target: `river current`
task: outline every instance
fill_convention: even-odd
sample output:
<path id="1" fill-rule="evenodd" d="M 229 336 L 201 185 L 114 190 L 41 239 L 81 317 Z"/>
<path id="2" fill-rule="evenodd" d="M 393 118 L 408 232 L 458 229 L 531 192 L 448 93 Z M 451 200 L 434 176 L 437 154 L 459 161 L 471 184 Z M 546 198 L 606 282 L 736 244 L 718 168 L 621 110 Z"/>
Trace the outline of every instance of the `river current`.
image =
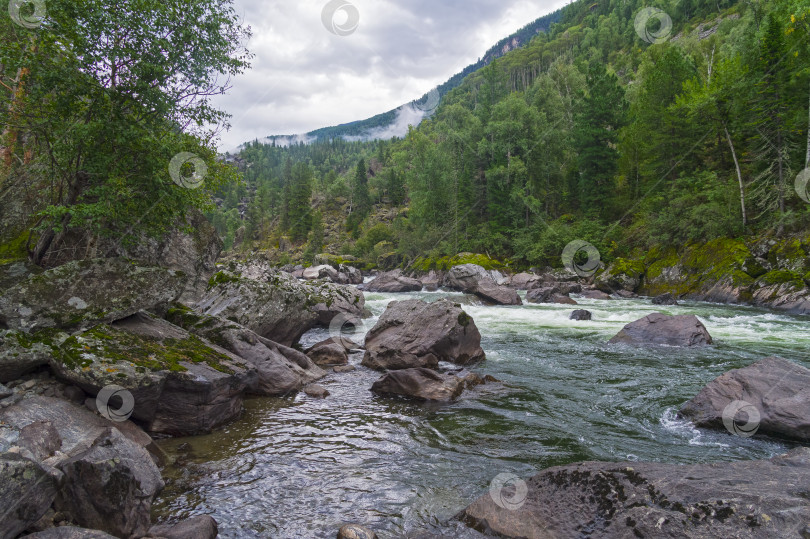
<path id="1" fill-rule="evenodd" d="M 417 297 L 431 302 L 446 296 L 462 304 L 478 325 L 487 360 L 471 369 L 502 381 L 466 392 L 457 402 L 441 406 L 375 397 L 368 389 L 381 374 L 359 366 L 361 355 L 350 358 L 357 371 L 330 375 L 318 382 L 332 393 L 321 401 L 302 394 L 288 398 L 250 398 L 241 419 L 207 436 L 160 440 L 159 445 L 179 464 L 166 467 L 167 485 L 152 508 L 154 519 L 173 520 L 209 513 L 219 522 L 220 538 L 334 538 L 341 524 L 352 522 L 371 527 L 384 539 L 426 530 L 461 537 L 481 537 L 447 520 L 487 490 L 493 478 L 503 472 L 528 477 L 545 468 L 585 460 L 690 463 L 768 458 L 786 451 L 791 445 L 759 437 L 745 438 L 695 428 L 675 417 L 677 409 L 719 374 L 775 354 L 810 368 L 810 319 L 748 307 L 689 302 L 667 307 L 654 306 L 648 299 L 600 301 L 571 296 L 593 313 L 593 321 L 579 322 L 567 318 L 574 307 L 565 305 L 484 306 L 472 296 L 445 292 L 365 295 L 373 317 L 364 321 L 366 331 L 373 326 L 389 301 Z M 635 348 L 605 344 L 626 324 L 653 312 L 698 315 L 716 343 L 703 349 Z M 310 331 L 301 342 L 304 348 L 328 337 L 325 328 Z"/>

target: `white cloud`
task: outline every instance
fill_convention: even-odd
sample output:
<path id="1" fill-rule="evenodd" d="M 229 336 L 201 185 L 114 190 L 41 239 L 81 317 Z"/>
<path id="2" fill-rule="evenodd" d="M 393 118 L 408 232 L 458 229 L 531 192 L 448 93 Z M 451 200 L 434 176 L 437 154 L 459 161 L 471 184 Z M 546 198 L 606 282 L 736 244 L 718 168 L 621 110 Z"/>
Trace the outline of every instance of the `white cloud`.
<path id="1" fill-rule="evenodd" d="M 255 55 L 250 71 L 232 80 L 233 87 L 228 94 L 217 98 L 216 105 L 231 114 L 231 131 L 221 133 L 221 150 L 233 149 L 243 142 L 272 135 L 305 133 L 315 129 L 367 118 L 390 110 L 419 97 L 478 59 L 497 41 L 537 18 L 565 4 L 565 0 L 400 0 L 351 0 L 360 14 L 359 27 L 351 35 L 340 37 L 329 32 L 320 21 L 326 0 L 235 0 L 236 11 L 254 31 L 248 47 Z M 419 113 L 407 107 L 399 112 L 398 123 L 418 119 Z"/>

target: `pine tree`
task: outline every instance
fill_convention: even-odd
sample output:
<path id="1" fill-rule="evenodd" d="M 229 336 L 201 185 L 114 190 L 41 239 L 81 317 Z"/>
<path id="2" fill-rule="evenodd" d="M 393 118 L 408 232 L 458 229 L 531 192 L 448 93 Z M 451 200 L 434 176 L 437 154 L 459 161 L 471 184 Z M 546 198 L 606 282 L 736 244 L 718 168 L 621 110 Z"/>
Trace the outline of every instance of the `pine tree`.
<path id="1" fill-rule="evenodd" d="M 357 165 L 352 186 L 352 200 L 349 219 L 348 218 L 347 226 L 350 231 L 356 231 L 360 224 L 365 218 L 371 210 L 371 202 L 368 187 L 368 181 L 365 163 L 365 159 L 361 159 Z"/>

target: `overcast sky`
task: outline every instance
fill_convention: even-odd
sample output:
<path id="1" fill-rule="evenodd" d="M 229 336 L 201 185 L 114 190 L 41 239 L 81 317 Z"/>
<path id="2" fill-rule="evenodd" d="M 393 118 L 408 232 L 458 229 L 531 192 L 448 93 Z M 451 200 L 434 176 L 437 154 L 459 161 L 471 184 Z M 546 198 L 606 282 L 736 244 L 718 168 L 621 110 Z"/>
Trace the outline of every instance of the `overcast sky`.
<path id="1" fill-rule="evenodd" d="M 221 133 L 220 150 L 230 150 L 244 142 L 274 134 L 296 134 L 365 118 L 387 111 L 421 96 L 482 56 L 494 44 L 526 24 L 566 4 L 566 0 L 365 0 L 315 0 L 235 0 L 236 11 L 254 31 L 248 47 L 255 56 L 249 71 L 233 80 L 230 94 L 217 98 L 217 105 L 231 114 L 231 131 Z"/>

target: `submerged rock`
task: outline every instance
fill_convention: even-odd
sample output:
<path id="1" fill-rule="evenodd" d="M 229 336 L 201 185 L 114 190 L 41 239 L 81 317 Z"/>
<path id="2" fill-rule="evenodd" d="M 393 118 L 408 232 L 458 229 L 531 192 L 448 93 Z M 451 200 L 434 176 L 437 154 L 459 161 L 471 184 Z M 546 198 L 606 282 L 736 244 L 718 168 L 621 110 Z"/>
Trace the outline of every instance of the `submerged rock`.
<path id="1" fill-rule="evenodd" d="M 443 374 L 427 368 L 414 368 L 409 369 L 390 371 L 372 385 L 371 391 L 378 394 L 399 396 L 428 401 L 452 401 L 459 397 L 464 390 L 485 383 L 484 379 L 473 373 L 463 372 L 456 374 Z"/>
<path id="2" fill-rule="evenodd" d="M 362 362 L 364 366 L 380 370 L 389 370 L 427 366 L 434 367 L 442 360 L 463 365 L 484 359 L 484 352 L 480 345 L 481 336 L 472 318 L 463 311 L 459 305 L 444 299 L 430 304 L 420 300 L 395 301 L 389 304 L 377 323 L 366 335 L 366 352 Z"/>
<path id="3" fill-rule="evenodd" d="M 575 310 L 570 315 L 569 319 L 573 320 L 582 321 L 588 321 L 592 320 L 592 312 L 585 310 Z"/>
<path id="4" fill-rule="evenodd" d="M 218 525 L 215 519 L 209 515 L 199 515 L 187 519 L 175 524 L 165 524 L 153 526 L 149 531 L 149 536 L 152 537 L 166 539 L 213 539 L 217 537 L 218 533 Z"/>
<path id="5" fill-rule="evenodd" d="M 309 396 L 315 398 L 323 399 L 330 395 L 330 392 L 325 388 L 317 384 L 310 384 L 304 388 L 304 392 Z"/>
<path id="6" fill-rule="evenodd" d="M 354 524 L 349 524 L 341 527 L 338 532 L 337 539 L 378 539 L 377 534 L 368 528 Z"/>
<path id="7" fill-rule="evenodd" d="M 712 339 L 705 327 L 695 315 L 680 315 L 672 316 L 660 313 L 653 313 L 641 319 L 626 325 L 617 335 L 610 340 L 609 344 L 620 343 L 638 345 L 664 345 L 686 347 L 712 345 Z"/>
<path id="8" fill-rule="evenodd" d="M 463 264 L 465 265 L 454 266 L 447 274 L 444 279 L 444 286 L 451 289 L 473 294 L 487 302 L 499 305 L 522 305 L 522 301 L 515 290 L 498 284 L 492 276 L 483 267 L 473 264 Z"/>
<path id="9" fill-rule="evenodd" d="M 462 511 L 457 518 L 479 531 L 505 538 L 588 537 L 592 538 L 635 537 L 707 538 L 712 537 L 759 538 L 797 537 L 810 520 L 810 499 L 804 494 L 810 490 L 810 448 L 801 448 L 769 460 L 684 465 L 630 462 L 587 462 L 549 468 L 524 481 L 520 480 L 503 489 L 493 488 Z"/>
<path id="10" fill-rule="evenodd" d="M 729 371 L 712 381 L 681 408 L 679 415 L 692 421 L 699 427 L 721 429 L 746 436 L 758 433 L 805 443 L 810 442 L 810 370 L 804 367 L 778 357 L 769 357 L 746 367 Z"/>

